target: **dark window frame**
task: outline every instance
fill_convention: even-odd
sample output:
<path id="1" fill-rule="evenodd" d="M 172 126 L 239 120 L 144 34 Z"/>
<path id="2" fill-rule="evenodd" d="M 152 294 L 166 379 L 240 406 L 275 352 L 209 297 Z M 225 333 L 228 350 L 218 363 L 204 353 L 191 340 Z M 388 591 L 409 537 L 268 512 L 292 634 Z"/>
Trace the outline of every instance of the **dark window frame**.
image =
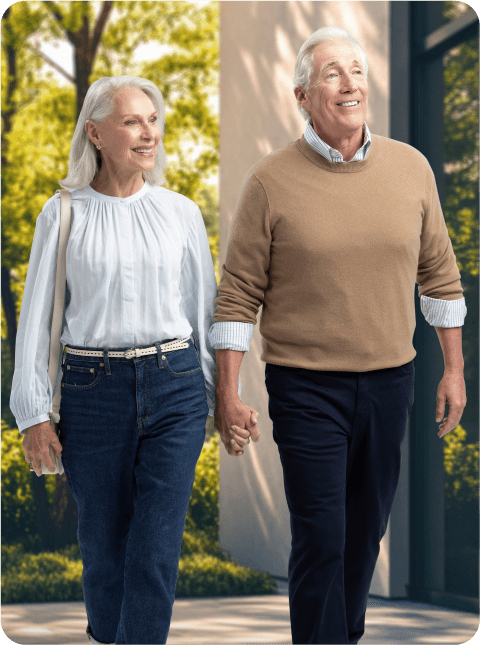
<path id="1" fill-rule="evenodd" d="M 440 454 L 443 446 L 436 436 L 436 425 L 433 418 L 438 375 L 443 373 L 443 357 L 434 329 L 424 321 L 417 292 L 415 308 L 417 324 L 413 342 L 417 351 L 415 403 L 410 417 L 409 430 L 410 454 L 409 551 L 410 557 L 408 595 L 410 599 L 478 613 L 478 598 L 466 597 L 443 591 L 444 536 L 443 531 L 443 496 L 438 495 L 439 486 L 443 486 L 443 470 Z M 411 144 L 429 157 L 425 147 L 425 133 L 432 104 L 443 101 L 442 87 L 438 87 L 438 96 L 429 95 L 430 107 L 426 104 L 424 71 L 427 63 L 441 59 L 446 51 L 467 39 L 478 35 L 479 26 L 477 14 L 472 10 L 429 33 L 425 34 L 426 14 L 442 2 L 390 2 L 390 76 L 391 80 L 390 137 Z M 443 175 L 442 160 L 431 158 L 430 162 L 437 178 Z M 442 200 L 443 182 L 439 180 L 439 193 Z M 434 531 L 436 540 L 429 539 Z"/>

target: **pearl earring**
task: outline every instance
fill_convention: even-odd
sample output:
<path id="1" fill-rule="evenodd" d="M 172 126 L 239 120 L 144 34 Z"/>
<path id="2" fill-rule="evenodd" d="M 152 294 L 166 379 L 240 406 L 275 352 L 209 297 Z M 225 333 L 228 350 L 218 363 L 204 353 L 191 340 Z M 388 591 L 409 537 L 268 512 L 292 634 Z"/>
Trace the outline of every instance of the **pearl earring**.
<path id="1" fill-rule="evenodd" d="M 99 151 L 102 147 L 101 144 L 97 144 L 96 146 Z"/>

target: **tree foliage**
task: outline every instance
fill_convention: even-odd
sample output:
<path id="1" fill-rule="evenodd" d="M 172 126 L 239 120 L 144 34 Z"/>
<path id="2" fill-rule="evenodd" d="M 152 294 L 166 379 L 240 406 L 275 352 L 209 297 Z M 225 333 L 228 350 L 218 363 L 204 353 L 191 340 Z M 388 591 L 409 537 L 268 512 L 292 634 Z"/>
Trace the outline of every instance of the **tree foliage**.
<path id="1" fill-rule="evenodd" d="M 479 473 L 479 451 L 478 442 L 467 443 L 467 433 L 460 424 L 455 429 L 449 432 L 444 438 L 445 495 L 447 504 L 451 506 L 456 503 L 472 502 L 478 499 Z"/>

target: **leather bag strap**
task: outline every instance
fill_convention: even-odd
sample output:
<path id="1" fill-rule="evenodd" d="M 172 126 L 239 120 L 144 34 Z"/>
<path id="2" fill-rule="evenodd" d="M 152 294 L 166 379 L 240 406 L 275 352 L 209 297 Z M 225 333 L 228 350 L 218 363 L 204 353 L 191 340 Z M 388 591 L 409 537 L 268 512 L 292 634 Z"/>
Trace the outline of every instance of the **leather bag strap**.
<path id="1" fill-rule="evenodd" d="M 68 190 L 57 191 L 60 195 L 61 206 L 60 211 L 60 221 L 59 238 L 54 303 L 51 331 L 48 375 L 51 382 L 53 393 L 56 383 L 59 363 L 60 343 L 64 309 L 66 282 L 66 253 L 71 225 L 71 196 Z M 58 424 L 61 392 L 59 387 L 53 398 L 51 416 L 54 422 Z"/>

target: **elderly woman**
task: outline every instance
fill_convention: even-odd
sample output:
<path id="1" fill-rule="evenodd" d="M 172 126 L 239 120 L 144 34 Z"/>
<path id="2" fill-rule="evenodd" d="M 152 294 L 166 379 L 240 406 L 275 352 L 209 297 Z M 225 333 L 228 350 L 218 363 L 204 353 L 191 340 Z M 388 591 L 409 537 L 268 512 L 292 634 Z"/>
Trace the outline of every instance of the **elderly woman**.
<path id="1" fill-rule="evenodd" d="M 49 445 L 62 458 L 67 480 L 79 510 L 78 538 L 83 562 L 83 585 L 88 622 L 87 633 L 92 643 L 165 643 L 170 623 L 183 530 L 197 461 L 204 442 L 206 417 L 214 411 L 215 356 L 206 336 L 212 321 L 216 283 L 205 227 L 199 208 L 187 198 L 161 187 L 166 160 L 162 139 L 165 115 L 162 93 L 150 80 L 129 76 L 99 78 L 89 89 L 73 136 L 68 176 L 60 184 L 72 192 L 72 223 L 67 252 L 67 297 L 61 341 L 65 348 L 62 370 L 59 438 L 47 423 L 53 395 L 47 373 L 59 227 L 60 199 L 57 194 L 47 201 L 37 221 L 19 323 L 11 406 L 22 434 L 25 457 L 37 474 L 41 474 L 41 459 L 50 468 Z"/>
<path id="2" fill-rule="evenodd" d="M 250 169 L 241 192 L 223 272 L 210 340 L 217 351 L 217 375 L 215 423 L 229 452 L 240 446 L 230 443 L 229 430 L 234 424 L 240 436 L 259 437 L 250 425 L 250 411 L 238 398 L 235 385 L 244 350 L 248 350 L 260 304 L 264 304 L 260 325 L 270 417 L 283 468 L 285 490 L 291 518 L 292 546 L 289 567 L 290 612 L 293 643 L 357 643 L 364 631 L 367 596 L 398 481 L 401 444 L 413 398 L 415 348 L 411 345 L 415 326 L 414 291 L 418 282 L 422 309 L 429 323 L 436 327 L 445 358 L 445 372 L 438 389 L 436 416 L 441 437 L 458 425 L 465 403 L 461 333 L 465 309 L 460 277 L 440 205 L 432 171 L 424 156 L 408 145 L 370 133 L 366 123 L 368 91 L 366 54 L 357 42 L 344 30 L 328 26 L 315 32 L 301 47 L 295 69 L 294 94 L 307 123 L 304 137 L 265 157 Z"/>

